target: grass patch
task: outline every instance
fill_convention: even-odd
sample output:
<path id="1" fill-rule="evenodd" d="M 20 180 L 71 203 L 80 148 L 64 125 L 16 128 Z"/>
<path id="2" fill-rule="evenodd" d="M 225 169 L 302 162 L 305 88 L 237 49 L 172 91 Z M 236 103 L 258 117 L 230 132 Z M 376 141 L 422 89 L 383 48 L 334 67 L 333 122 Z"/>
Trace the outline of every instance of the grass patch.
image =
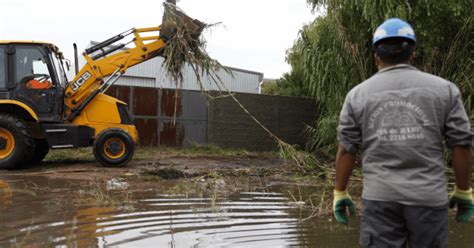
<path id="1" fill-rule="evenodd" d="M 210 157 L 217 158 L 221 157 L 226 158 L 228 157 L 233 158 L 278 158 L 278 152 L 253 152 L 242 149 L 223 148 L 215 145 L 204 145 L 194 144 L 189 147 L 167 147 L 163 146 L 157 147 L 136 147 L 134 159 L 137 160 L 150 160 L 165 156 L 199 157 Z M 79 148 L 77 149 L 73 149 L 51 150 L 44 160 L 47 162 L 91 162 L 95 161 L 92 150 L 91 148 Z"/>
<path id="2" fill-rule="evenodd" d="M 75 149 L 68 149 L 50 150 L 50 151 L 44 160 L 47 162 L 50 161 L 57 161 L 68 162 L 66 161 L 75 162 L 79 162 L 77 161 L 84 162 L 95 161 L 94 154 L 93 156 L 92 148 L 79 148 Z"/>
<path id="3" fill-rule="evenodd" d="M 143 160 L 156 158 L 162 156 L 168 156 L 197 157 L 211 157 L 216 158 L 221 157 L 242 158 L 249 157 L 270 158 L 274 158 L 278 157 L 277 152 L 254 152 L 248 151 L 244 149 L 238 149 L 224 148 L 214 145 L 201 145 L 195 144 L 189 147 L 167 147 L 163 146 L 159 147 L 142 147 L 138 148 L 135 155 L 135 159 Z"/>

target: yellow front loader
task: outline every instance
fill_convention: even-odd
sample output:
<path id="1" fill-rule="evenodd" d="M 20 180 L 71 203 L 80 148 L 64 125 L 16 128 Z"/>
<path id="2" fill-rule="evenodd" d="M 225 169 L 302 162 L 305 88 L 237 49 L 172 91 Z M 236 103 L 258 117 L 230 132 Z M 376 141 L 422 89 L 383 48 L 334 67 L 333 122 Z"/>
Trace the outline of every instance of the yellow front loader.
<path id="1" fill-rule="evenodd" d="M 0 169 L 10 169 L 19 168 L 24 165 L 39 163 L 47 154 L 50 149 L 78 148 L 92 146 L 95 157 L 104 166 L 124 166 L 132 159 L 138 138 L 138 133 L 128 112 L 127 104 L 104 93 L 106 92 L 128 68 L 161 55 L 168 39 L 173 33 L 173 24 L 170 20 L 165 26 L 131 29 L 87 49 L 83 55 L 87 64 L 76 75 L 72 81 L 68 82 L 64 68 L 67 64 L 58 48 L 52 44 L 44 42 L 20 41 L 0 41 Z M 193 20 L 180 12 L 178 17 L 194 26 L 198 36 L 205 26 L 197 20 Z M 159 36 L 146 36 L 151 32 L 159 32 Z M 121 43 L 129 39 L 128 43 Z"/>

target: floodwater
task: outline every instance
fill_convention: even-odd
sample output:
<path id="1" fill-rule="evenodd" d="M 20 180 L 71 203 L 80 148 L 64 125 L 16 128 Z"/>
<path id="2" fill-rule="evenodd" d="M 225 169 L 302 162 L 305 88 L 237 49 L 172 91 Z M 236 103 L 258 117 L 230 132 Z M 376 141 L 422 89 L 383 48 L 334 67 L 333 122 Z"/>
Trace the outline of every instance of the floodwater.
<path id="1" fill-rule="evenodd" d="M 111 180 L 107 182 L 85 182 L 16 175 L 1 172 L 0 177 L 0 247 L 357 247 L 359 218 L 352 218 L 349 226 L 341 226 L 331 221 L 327 215 L 308 219 L 313 213 L 308 197 L 315 189 L 311 187 L 278 184 L 271 186 L 254 185 L 248 182 L 244 190 L 233 193 L 216 193 L 215 187 L 206 187 L 201 191 L 194 190 L 193 185 L 184 185 L 178 181 L 162 181 L 151 187 L 132 188 L 125 180 Z M 450 247 L 474 247 L 474 222 L 462 225 L 452 222 L 450 226 Z"/>

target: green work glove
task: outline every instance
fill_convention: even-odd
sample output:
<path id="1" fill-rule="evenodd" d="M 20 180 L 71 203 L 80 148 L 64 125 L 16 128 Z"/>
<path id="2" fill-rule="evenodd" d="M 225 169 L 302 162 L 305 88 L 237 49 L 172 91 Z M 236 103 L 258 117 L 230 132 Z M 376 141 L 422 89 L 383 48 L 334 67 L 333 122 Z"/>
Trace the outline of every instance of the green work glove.
<path id="1" fill-rule="evenodd" d="M 350 196 L 347 191 L 342 191 L 334 190 L 333 212 L 335 217 L 336 221 L 342 224 L 347 225 L 348 223 L 348 219 L 346 213 L 346 208 L 348 208 L 351 216 L 356 214 L 355 213 L 355 207 L 353 202 Z"/>
<path id="2" fill-rule="evenodd" d="M 450 208 L 454 208 L 457 204 L 457 209 L 456 220 L 459 222 L 468 222 L 470 219 L 474 214 L 474 208 L 472 196 L 472 188 L 469 188 L 471 189 L 465 191 L 455 188 L 450 198 L 449 205 Z"/>

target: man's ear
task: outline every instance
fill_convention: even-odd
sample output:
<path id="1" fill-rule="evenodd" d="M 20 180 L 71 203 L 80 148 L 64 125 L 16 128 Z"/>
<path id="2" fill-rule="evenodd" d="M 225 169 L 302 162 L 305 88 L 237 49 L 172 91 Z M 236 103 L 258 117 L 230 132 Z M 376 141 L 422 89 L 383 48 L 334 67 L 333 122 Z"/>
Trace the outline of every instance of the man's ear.
<path id="1" fill-rule="evenodd" d="M 413 65 L 415 61 L 416 57 L 416 52 L 412 52 L 411 56 L 410 57 L 410 64 L 412 64 Z"/>
<path id="2" fill-rule="evenodd" d="M 374 62 L 376 67 L 379 68 L 379 67 L 381 63 L 381 61 L 378 55 L 374 53 Z"/>

